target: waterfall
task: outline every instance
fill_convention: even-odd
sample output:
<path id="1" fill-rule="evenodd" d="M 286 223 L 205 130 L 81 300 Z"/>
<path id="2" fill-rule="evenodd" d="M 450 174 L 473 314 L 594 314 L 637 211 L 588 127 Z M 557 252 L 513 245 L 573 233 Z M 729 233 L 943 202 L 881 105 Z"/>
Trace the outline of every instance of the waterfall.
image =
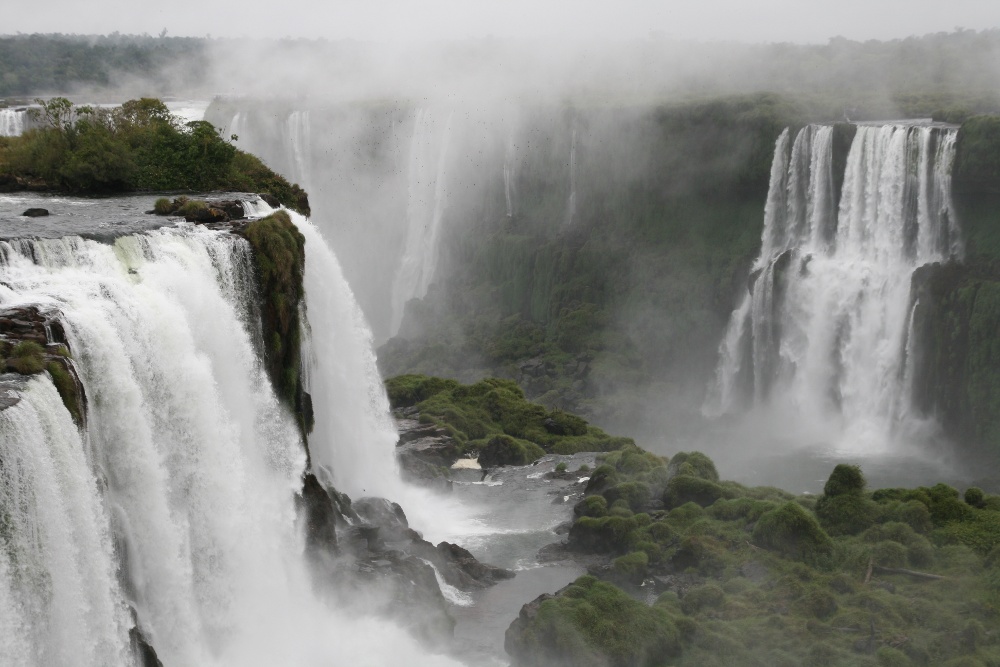
<path id="1" fill-rule="evenodd" d="M 453 664 L 447 659 L 427 655 L 410 637 L 383 620 L 351 617 L 316 597 L 302 555 L 305 543 L 295 520 L 294 498 L 306 460 L 294 420 L 274 396 L 255 343 L 260 328 L 249 318 L 254 302 L 250 245 L 235 235 L 184 224 L 140 235 L 121 237 L 112 246 L 76 238 L 0 242 L 0 304 L 30 304 L 60 313 L 89 400 L 86 430 L 77 430 L 45 373 L 27 381 L 18 404 L 0 412 L 0 540 L 0 664 L 22 666 L 134 666 L 129 640 L 133 609 L 139 626 L 165 665 Z M 356 320 L 338 313 L 313 324 L 313 348 L 320 356 L 355 358 L 368 343 Z M 362 361 L 333 368 L 317 364 L 308 380 L 320 396 L 320 385 L 371 394 L 370 347 Z M 315 299 L 316 280 L 335 280 L 332 256 L 306 221 L 296 220 L 308 238 L 307 263 L 320 272 L 309 273 L 309 305 L 317 315 L 326 304 Z M 341 440 L 334 445 L 354 448 L 342 458 L 385 443 L 359 440 L 372 433 L 358 428 L 355 441 Z M 337 393 L 316 412 L 356 409 L 356 397 Z M 345 307 L 356 309 L 336 282 L 323 284 Z M 339 455 L 320 453 L 339 465 Z"/>
<path id="2" fill-rule="evenodd" d="M 288 212 L 306 240 L 307 256 L 305 279 L 305 294 L 309 333 L 304 355 L 307 387 L 316 408 L 316 422 L 310 438 L 310 449 L 314 468 L 322 470 L 337 488 L 355 497 L 376 495 L 398 499 L 400 488 L 395 451 L 398 436 L 391 418 L 389 405 L 376 364 L 371 333 L 335 257 L 314 225 L 308 220 L 293 212 Z"/>
<path id="3" fill-rule="evenodd" d="M 408 188 L 408 199 L 406 215 L 406 244 L 393 284 L 391 296 L 392 310 L 390 331 L 393 336 L 398 332 L 402 321 L 405 305 L 411 299 L 424 297 L 435 276 L 439 255 L 439 239 L 447 198 L 447 171 L 453 113 L 449 113 L 442 127 L 438 115 L 427 109 L 418 109 L 415 115 L 409 155 Z"/>
<path id="4" fill-rule="evenodd" d="M 955 129 L 899 125 L 859 126 L 848 153 L 839 205 L 833 185 L 833 127 L 811 126 L 800 129 L 790 147 L 787 129 L 776 141 L 760 253 L 755 262 L 749 288 L 734 311 L 720 349 L 720 362 L 703 411 L 710 416 L 736 411 L 745 403 L 788 406 L 806 419 L 840 424 L 844 441 L 867 447 L 886 445 L 898 421 L 908 413 L 908 353 L 911 313 L 909 294 L 911 274 L 921 265 L 962 255 L 962 242 L 950 199 L 950 173 L 956 138 Z"/>
<path id="5" fill-rule="evenodd" d="M 289 160 L 292 169 L 288 177 L 292 182 L 299 184 L 305 191 L 310 191 L 310 171 L 308 166 L 309 152 L 311 145 L 310 116 L 308 111 L 293 111 L 286 120 L 287 145 L 291 154 Z"/>
<path id="6" fill-rule="evenodd" d="M 577 129 L 574 122 L 572 130 L 570 149 L 568 167 L 569 165 L 569 194 L 567 199 L 566 210 L 563 226 L 567 227 L 572 224 L 576 213 L 576 203 L 577 195 L 576 191 L 577 179 L 577 161 L 576 157 L 577 153 Z"/>
<path id="7" fill-rule="evenodd" d="M 504 190 L 506 205 L 506 214 L 508 218 L 513 217 L 516 212 L 517 191 L 516 184 L 516 172 L 517 156 L 514 130 L 512 127 L 508 133 L 505 149 L 503 166 Z"/>
<path id="8" fill-rule="evenodd" d="M 0 136 L 5 137 L 9 137 L 20 136 L 24 131 L 24 122 L 27 111 L 23 109 L 14 109 L 6 108 L 0 110 Z"/>

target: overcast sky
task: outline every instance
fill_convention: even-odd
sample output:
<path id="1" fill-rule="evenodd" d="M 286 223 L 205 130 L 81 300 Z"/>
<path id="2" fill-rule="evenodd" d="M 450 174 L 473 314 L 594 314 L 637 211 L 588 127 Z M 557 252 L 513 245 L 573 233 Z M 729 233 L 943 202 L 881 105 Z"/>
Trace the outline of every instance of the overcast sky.
<path id="1" fill-rule="evenodd" d="M 704 40 L 824 42 L 835 35 L 857 40 L 889 39 L 964 28 L 979 29 L 1000 27 L 1000 0 L 841 0 L 833 3 L 810 0 L 328 0 L 246 0 L 239 2 L 212 0 L 174 0 L 154 3 L 140 0 L 50 0 L 39 4 L 17 0 L 1 0 L 12 8 L 2 13 L 1 33 L 23 32 L 101 34 L 113 32 L 158 34 L 165 27 L 170 35 L 252 37 L 271 36 L 349 38 L 364 40 L 419 41 L 444 38 L 509 37 L 644 37 L 655 31 L 669 37 Z"/>

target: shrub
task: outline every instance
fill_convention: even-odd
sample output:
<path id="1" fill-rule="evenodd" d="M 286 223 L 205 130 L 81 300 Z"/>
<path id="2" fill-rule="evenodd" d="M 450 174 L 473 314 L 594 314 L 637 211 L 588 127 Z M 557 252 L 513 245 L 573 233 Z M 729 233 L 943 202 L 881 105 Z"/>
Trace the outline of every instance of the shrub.
<path id="1" fill-rule="evenodd" d="M 865 484 L 865 479 L 859 466 L 843 464 L 838 464 L 834 469 L 824 487 L 824 496 L 831 497 L 847 494 L 860 494 L 864 492 Z"/>
<path id="2" fill-rule="evenodd" d="M 159 215 L 168 215 L 174 212 L 174 208 L 169 199 L 160 197 L 155 201 L 153 211 Z"/>
<path id="3" fill-rule="evenodd" d="M 651 499 L 651 494 L 650 490 L 646 484 L 639 482 L 631 481 L 629 482 L 624 482 L 606 490 L 603 495 L 609 502 L 614 503 L 618 500 L 624 500 L 632 511 L 637 512 L 641 511 L 647 507 Z"/>
<path id="4" fill-rule="evenodd" d="M 82 425 L 84 416 L 82 403 L 80 399 L 79 387 L 75 379 L 66 369 L 61 361 L 53 360 L 46 365 L 46 369 L 51 377 L 52 381 L 64 404 L 74 421 L 78 425 Z"/>
<path id="5" fill-rule="evenodd" d="M 664 505 L 669 509 L 691 502 L 703 507 L 708 507 L 720 499 L 729 495 L 725 489 L 715 482 L 702 478 L 686 475 L 679 475 L 672 478 L 667 484 L 663 497 Z"/>
<path id="6" fill-rule="evenodd" d="M 527 465 L 541 458 L 546 452 L 533 443 L 517 439 L 507 435 L 497 435 L 489 439 L 485 447 L 479 453 L 479 463 L 486 468 L 500 466 L 517 465 Z"/>
<path id="7" fill-rule="evenodd" d="M 7 360 L 7 367 L 15 372 L 25 375 L 32 375 L 40 373 L 45 369 L 45 365 L 43 357 L 44 349 L 41 345 L 33 341 L 21 341 L 14 346 Z"/>
<path id="8" fill-rule="evenodd" d="M 564 462 L 560 462 L 560 463 L 556 465 L 555 470 L 556 472 L 561 473 L 566 471 L 568 467 L 568 465 Z"/>
<path id="9" fill-rule="evenodd" d="M 851 535 L 860 533 L 874 524 L 878 515 L 878 505 L 859 493 L 849 492 L 833 496 L 821 496 L 816 505 L 816 513 L 825 529 L 836 535 Z"/>
<path id="10" fill-rule="evenodd" d="M 681 652 L 679 634 L 666 609 L 660 606 L 648 606 L 633 599 L 611 584 L 586 576 L 578 579 L 560 595 L 542 602 L 534 615 L 522 614 L 506 632 L 505 648 L 518 664 L 528 667 L 599 667 L 609 665 L 627 665 L 637 667 L 657 667 Z"/>
<path id="11" fill-rule="evenodd" d="M 671 459 L 668 465 L 668 471 L 671 477 L 679 475 L 684 475 L 714 482 L 719 482 L 719 476 L 714 463 L 709 457 L 699 452 L 686 453 L 681 451 Z"/>
<path id="12" fill-rule="evenodd" d="M 608 505 L 606 499 L 600 495 L 592 495 L 586 497 L 578 503 L 574 508 L 574 513 L 578 516 L 600 517 L 606 515 L 608 510 Z"/>
<path id="13" fill-rule="evenodd" d="M 810 514 L 795 502 L 788 502 L 783 505 L 762 515 L 755 526 L 751 537 L 757 545 L 780 553 L 790 558 L 808 560 L 813 559 L 832 550 L 832 541 Z"/>
<path id="14" fill-rule="evenodd" d="M 985 495 L 981 489 L 977 487 L 970 487 L 965 491 L 964 498 L 966 504 L 976 507 L 981 507 L 984 503 L 984 499 Z"/>
<path id="15" fill-rule="evenodd" d="M 645 578 L 649 562 L 649 556 L 643 551 L 633 551 L 626 555 L 616 558 L 612 563 L 612 572 L 617 580 L 633 584 L 640 584 Z"/>
<path id="16" fill-rule="evenodd" d="M 693 615 L 706 608 L 719 608 L 724 604 L 726 597 L 722 589 L 713 584 L 708 584 L 690 589 L 681 600 L 681 610 L 688 615 Z"/>

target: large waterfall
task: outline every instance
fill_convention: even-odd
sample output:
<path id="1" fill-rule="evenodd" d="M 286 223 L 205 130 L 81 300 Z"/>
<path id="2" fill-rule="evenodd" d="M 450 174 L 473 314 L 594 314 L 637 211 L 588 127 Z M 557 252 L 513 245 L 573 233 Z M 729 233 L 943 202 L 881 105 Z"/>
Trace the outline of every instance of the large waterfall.
<path id="1" fill-rule="evenodd" d="M 834 127 L 812 125 L 799 130 L 793 141 L 787 129 L 776 142 L 759 257 L 753 266 L 748 289 L 733 312 L 721 350 L 716 380 L 704 409 L 710 414 L 733 412 L 751 405 L 784 407 L 808 422 L 838 426 L 842 445 L 870 449 L 888 443 L 896 426 L 908 416 L 910 345 L 910 277 L 918 266 L 962 255 L 962 245 L 950 198 L 950 172 L 954 155 L 956 130 L 943 127 L 895 125 L 857 127 L 847 158 L 839 194 L 834 171 Z"/>
<path id="2" fill-rule="evenodd" d="M 23 109 L 14 109 L 6 108 L 0 110 L 0 136 L 7 137 L 20 136 L 24 131 L 27 111 Z"/>
<path id="3" fill-rule="evenodd" d="M 277 400 L 260 361 L 249 244 L 233 234 L 185 225 L 117 239 L 111 246 L 78 238 L 0 243 L 0 304 L 29 304 L 60 313 L 88 398 L 86 427 L 78 430 L 46 373 L 27 380 L 17 404 L 0 412 L 0 634 L 0 664 L 16 667 L 136 665 L 130 629 L 135 623 L 166 665 L 323 665 L 452 664 L 446 659 L 427 655 L 407 635 L 384 621 L 349 617 L 315 597 L 303 558 L 304 538 L 296 521 L 294 498 L 306 460 L 295 422 Z M 307 237 L 307 313 L 312 323 L 310 386 L 324 401 L 316 410 L 354 411 L 348 417 L 361 424 L 348 433 L 318 416 L 319 443 L 315 458 L 339 479 L 367 488 L 366 478 L 391 474 L 352 459 L 366 448 L 385 447 L 385 408 L 371 360 L 370 339 L 333 257 L 308 221 L 292 216 Z M 335 452 L 330 438 L 345 444 Z"/>

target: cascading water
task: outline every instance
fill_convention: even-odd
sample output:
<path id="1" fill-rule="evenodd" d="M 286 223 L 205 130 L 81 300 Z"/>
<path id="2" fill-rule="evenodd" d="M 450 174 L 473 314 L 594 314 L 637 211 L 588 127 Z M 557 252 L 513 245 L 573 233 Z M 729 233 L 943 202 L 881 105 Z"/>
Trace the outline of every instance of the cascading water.
<path id="1" fill-rule="evenodd" d="M 443 125 L 438 114 L 426 109 L 420 109 L 416 112 L 410 150 L 406 238 L 406 244 L 393 285 L 391 298 L 392 304 L 391 333 L 396 335 L 402 322 L 405 304 L 412 299 L 424 297 L 435 276 L 439 254 L 439 237 L 445 208 L 447 204 L 447 170 L 453 113 L 449 113 Z"/>
<path id="2" fill-rule="evenodd" d="M 0 109 L 0 136 L 9 137 L 20 136 L 24 131 L 24 123 L 26 114 L 26 110 L 10 109 Z"/>
<path id="3" fill-rule="evenodd" d="M 503 168 L 505 203 L 506 201 L 506 214 L 509 219 L 516 214 L 517 194 L 516 179 L 517 149 L 515 139 L 514 129 L 512 127 L 508 134 L 505 148 Z"/>
<path id="4" fill-rule="evenodd" d="M 765 215 L 761 252 L 753 267 L 750 288 L 734 311 L 722 345 L 717 376 L 705 406 L 706 414 L 717 415 L 738 410 L 744 402 L 788 406 L 807 421 L 840 426 L 842 443 L 869 449 L 887 444 L 908 407 L 907 372 L 910 320 L 909 294 L 911 274 L 918 266 L 962 255 L 962 245 L 950 198 L 950 175 L 956 136 L 955 129 L 926 126 L 859 126 L 849 151 L 838 207 L 833 175 L 833 127 L 809 126 L 800 130 L 790 148 L 788 130 L 777 139 Z"/>
<path id="5" fill-rule="evenodd" d="M 304 539 L 295 525 L 294 497 L 306 459 L 294 421 L 274 396 L 254 343 L 252 263 L 248 243 L 233 235 L 185 225 L 121 238 L 111 246 L 75 238 L 2 243 L 0 304 L 28 304 L 60 312 L 89 399 L 86 429 L 78 432 L 46 374 L 29 379 L 18 404 L 0 412 L 0 622 L 5 638 L 0 644 L 0 663 L 21 666 L 135 665 L 129 644 L 132 606 L 140 628 L 166 665 L 452 664 L 448 660 L 427 655 L 407 636 L 382 620 L 350 618 L 316 599 L 302 555 Z M 333 315 L 322 321 L 322 356 L 352 356 L 366 344 L 355 319 Z M 314 367 L 310 384 L 370 389 L 366 376 L 322 378 L 325 366 Z M 304 221 L 297 219 L 309 239 L 307 266 L 330 261 Z M 335 271 L 319 268 L 323 280 L 335 280 Z M 344 366 L 335 372 L 358 373 L 358 367 Z M 343 409 L 333 400 L 322 409 Z"/>
<path id="6" fill-rule="evenodd" d="M 310 115 L 308 111 L 293 111 L 286 120 L 286 131 L 288 138 L 287 144 L 291 153 L 288 163 L 294 168 L 288 176 L 291 181 L 298 184 L 307 191 L 311 190 L 310 171 L 308 166 L 309 152 L 311 144 Z"/>

